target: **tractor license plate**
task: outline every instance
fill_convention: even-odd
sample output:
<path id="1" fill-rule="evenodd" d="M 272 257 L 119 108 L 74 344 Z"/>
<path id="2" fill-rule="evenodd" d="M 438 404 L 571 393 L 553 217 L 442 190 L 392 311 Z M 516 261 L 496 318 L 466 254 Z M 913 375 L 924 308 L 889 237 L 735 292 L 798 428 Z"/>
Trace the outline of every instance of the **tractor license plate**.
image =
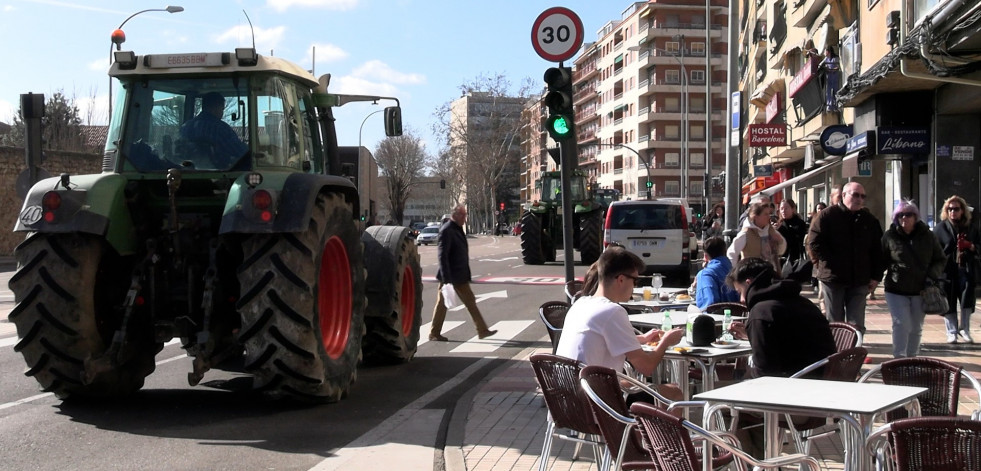
<path id="1" fill-rule="evenodd" d="M 664 239 L 634 239 L 631 241 L 631 245 L 633 248 L 644 249 L 653 249 L 660 248 L 664 243 Z"/>

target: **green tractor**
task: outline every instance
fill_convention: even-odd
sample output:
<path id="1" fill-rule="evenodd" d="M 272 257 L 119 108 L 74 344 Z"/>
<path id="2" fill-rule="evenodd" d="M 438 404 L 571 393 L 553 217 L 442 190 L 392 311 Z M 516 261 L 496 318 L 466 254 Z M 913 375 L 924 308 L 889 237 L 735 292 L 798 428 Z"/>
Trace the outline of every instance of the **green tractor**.
<path id="1" fill-rule="evenodd" d="M 17 303 L 10 316 L 20 338 L 15 348 L 26 359 L 28 375 L 59 397 L 112 398 L 138 391 L 155 366 L 154 357 L 168 341 L 178 339 L 191 360 L 188 382 L 196 386 L 208 371 L 235 357 L 252 376 L 254 389 L 271 397 L 317 403 L 337 401 L 348 393 L 360 363 L 402 363 L 412 358 L 418 346 L 422 301 L 421 267 L 407 227 L 363 225 L 367 190 L 355 184 L 356 173 L 345 174 L 334 123 L 333 108 L 353 101 L 375 101 L 386 97 L 328 94 L 329 74 L 318 79 L 298 65 L 245 48 L 233 52 L 141 55 L 118 50 L 109 72 L 118 86 L 100 175 L 63 175 L 38 181 L 28 192 L 15 229 L 27 235 L 14 252 L 19 267 L 9 283 Z M 401 135 L 401 108 L 386 108 L 386 135 Z"/>
<path id="2" fill-rule="evenodd" d="M 542 199 L 524 205 L 521 220 L 521 244 L 523 263 L 530 265 L 537 265 L 555 261 L 557 249 L 563 246 L 561 179 L 559 171 L 544 172 L 540 181 Z M 579 251 L 582 264 L 589 265 L 596 261 L 602 251 L 603 207 L 592 200 L 587 189 L 588 176 L 577 170 L 571 177 L 571 197 L 574 208 L 573 221 L 573 248 Z"/>

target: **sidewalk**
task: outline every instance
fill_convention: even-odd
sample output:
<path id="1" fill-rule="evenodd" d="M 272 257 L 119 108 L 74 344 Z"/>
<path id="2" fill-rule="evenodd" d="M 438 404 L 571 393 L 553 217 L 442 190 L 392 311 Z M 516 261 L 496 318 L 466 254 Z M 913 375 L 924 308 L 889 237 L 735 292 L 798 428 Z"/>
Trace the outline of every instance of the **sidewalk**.
<path id="1" fill-rule="evenodd" d="M 534 352 L 551 352 L 542 327 L 543 339 L 540 348 L 527 350 L 519 361 L 494 375 L 473 394 L 469 411 L 458 410 L 458 414 L 466 416 L 462 444 L 451 450 L 451 444 L 447 442 L 446 454 L 463 454 L 463 463 L 450 467 L 451 460 L 447 460 L 447 469 L 454 471 L 467 471 L 538 470 L 546 424 L 546 410 L 542 398 L 536 391 L 536 382 L 528 358 Z M 924 325 L 921 356 L 935 357 L 961 365 L 976 377 L 981 377 L 981 344 L 947 344 L 943 317 L 929 314 Z M 869 351 L 870 359 L 864 370 L 891 357 L 891 319 L 880 287 L 876 300 L 868 302 L 864 345 Z M 590 449 L 585 446 L 576 462 L 571 459 L 574 443 L 556 439 L 553 443 L 549 470 L 595 470 L 597 465 Z M 840 437 L 836 434 L 817 442 L 811 453 L 820 460 L 824 469 L 843 470 Z M 960 414 L 967 415 L 979 406 L 978 397 L 972 389 L 962 389 Z M 972 334 L 981 341 L 981 331 L 975 323 Z M 816 301 L 815 295 L 805 288 L 803 294 Z"/>

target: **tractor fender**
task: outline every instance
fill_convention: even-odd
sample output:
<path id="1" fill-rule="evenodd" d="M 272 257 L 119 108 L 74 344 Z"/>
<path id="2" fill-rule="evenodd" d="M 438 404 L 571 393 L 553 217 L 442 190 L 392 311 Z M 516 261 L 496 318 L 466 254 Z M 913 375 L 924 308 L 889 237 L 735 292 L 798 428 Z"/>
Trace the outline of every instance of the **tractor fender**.
<path id="1" fill-rule="evenodd" d="M 61 177 L 51 177 L 38 182 L 29 190 L 15 225 L 14 232 L 67 233 L 86 233 L 103 237 L 121 255 L 133 254 L 137 251 L 134 225 L 126 206 L 124 190 L 128 180 L 120 174 L 103 174 L 77 175 L 68 176 L 66 189 Z M 42 198 L 49 192 L 56 192 L 60 197 L 60 206 L 48 215 L 42 205 Z"/>
<path id="2" fill-rule="evenodd" d="M 246 175 L 241 176 L 233 183 L 224 209 L 219 233 L 276 233 L 299 232 L 306 230 L 318 195 L 324 191 L 340 193 L 351 206 L 354 215 L 360 212 L 357 188 L 348 178 L 337 176 L 289 172 L 263 172 L 263 182 L 253 187 L 247 184 L 245 180 Z M 253 207 L 252 200 L 254 194 L 260 190 L 267 190 L 273 198 L 272 206 L 274 210 L 271 219 L 264 220 L 260 211 Z"/>

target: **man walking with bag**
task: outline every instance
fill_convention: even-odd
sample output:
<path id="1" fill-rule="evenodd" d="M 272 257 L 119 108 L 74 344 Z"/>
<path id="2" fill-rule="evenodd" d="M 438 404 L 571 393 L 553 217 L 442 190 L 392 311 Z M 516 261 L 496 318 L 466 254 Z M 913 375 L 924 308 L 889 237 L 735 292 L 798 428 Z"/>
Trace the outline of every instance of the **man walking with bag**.
<path id="1" fill-rule="evenodd" d="M 464 205 L 457 205 L 454 209 L 449 220 L 445 221 L 440 228 L 437 241 L 437 257 L 439 265 L 436 277 L 440 283 L 437 292 L 437 298 L 429 339 L 431 341 L 448 341 L 447 337 L 440 335 L 447 311 L 443 293 L 444 285 L 450 285 L 461 302 L 466 306 L 473 320 L 480 340 L 495 334 L 497 330 L 489 330 L 476 304 L 475 296 L 470 286 L 471 274 L 469 265 L 468 242 L 463 229 L 467 216 L 467 211 Z"/>

